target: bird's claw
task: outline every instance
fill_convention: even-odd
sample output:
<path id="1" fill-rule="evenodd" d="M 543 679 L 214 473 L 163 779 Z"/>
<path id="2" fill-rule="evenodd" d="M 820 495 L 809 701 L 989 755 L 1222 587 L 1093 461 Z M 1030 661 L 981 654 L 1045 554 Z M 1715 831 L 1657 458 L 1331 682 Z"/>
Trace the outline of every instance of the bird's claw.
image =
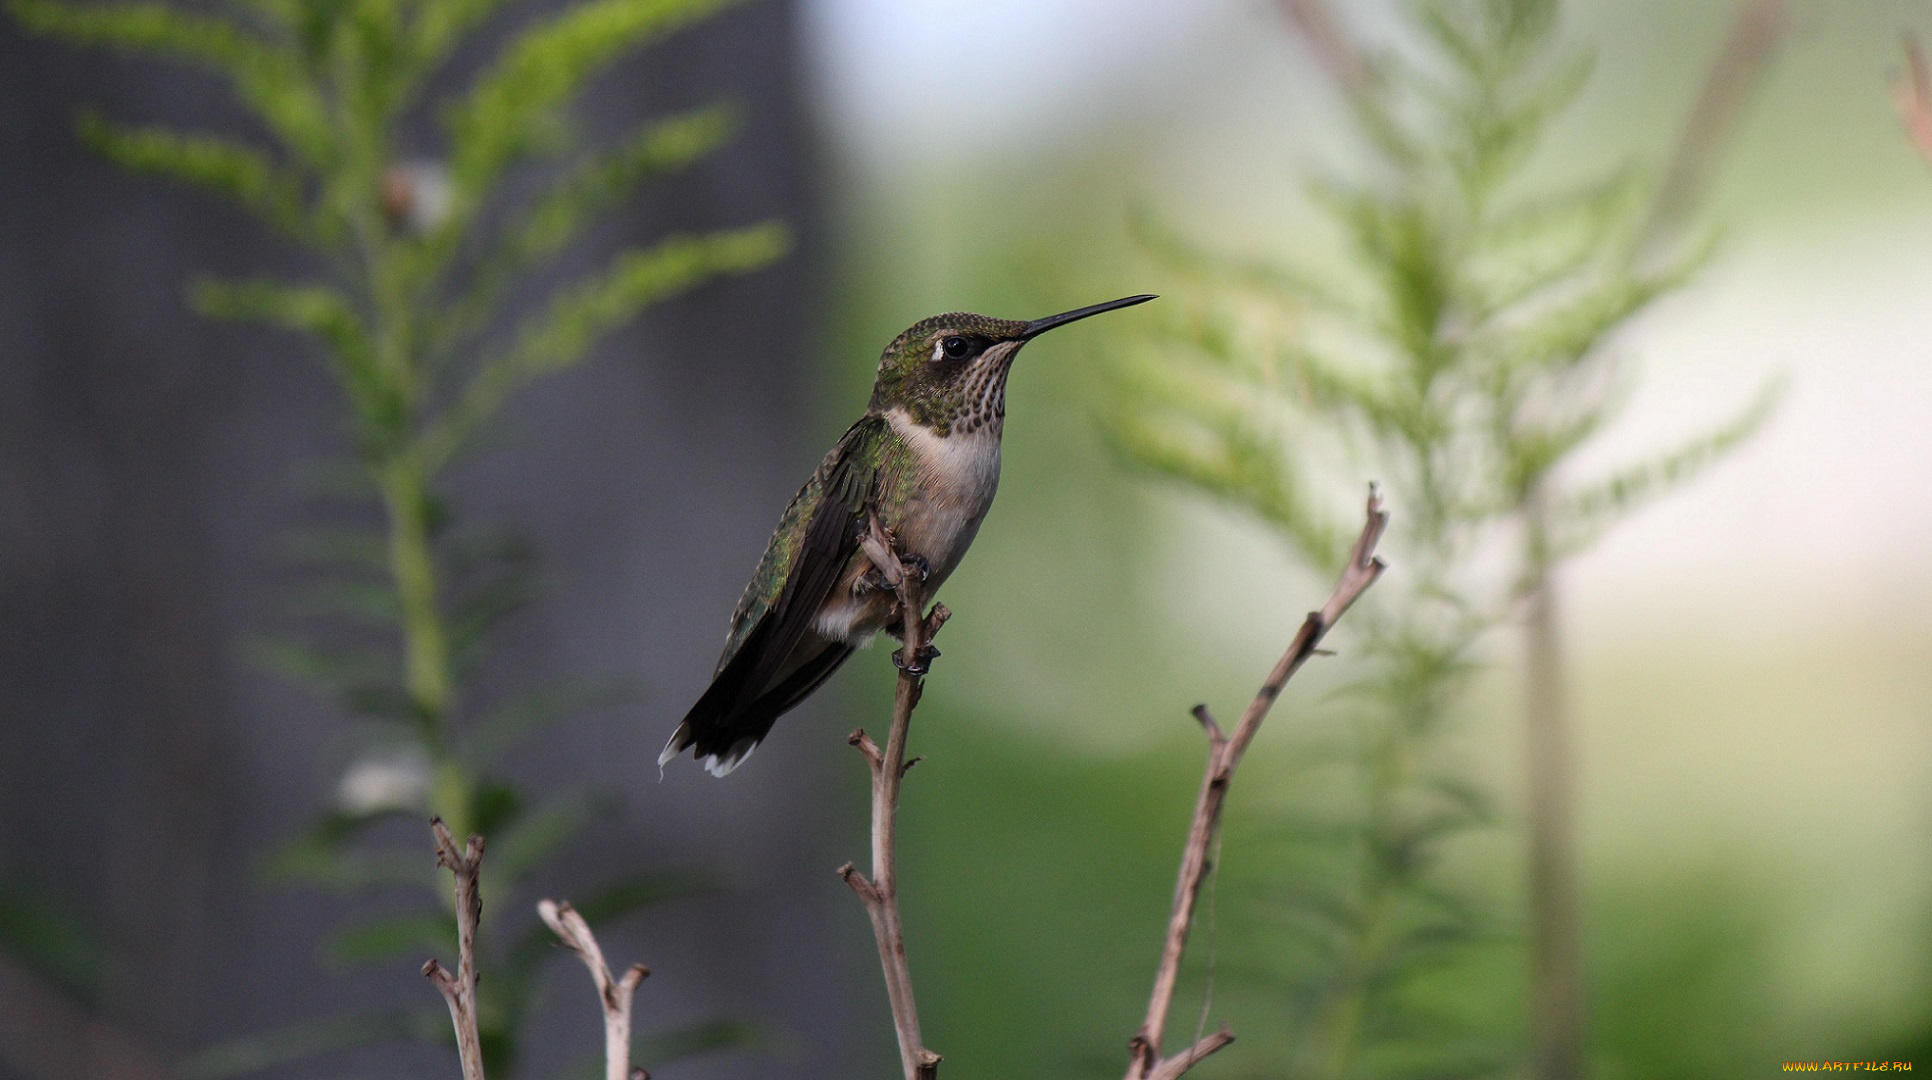
<path id="1" fill-rule="evenodd" d="M 942 655 L 937 648 L 929 644 L 917 650 L 913 660 L 907 661 L 904 657 L 905 649 L 895 650 L 891 656 L 893 664 L 902 671 L 912 676 L 923 676 L 930 671 L 930 661 Z"/>
<path id="2" fill-rule="evenodd" d="M 922 555 L 915 553 L 910 553 L 900 557 L 900 562 L 905 572 L 916 575 L 919 581 L 923 582 L 931 578 L 931 566 L 927 559 Z"/>

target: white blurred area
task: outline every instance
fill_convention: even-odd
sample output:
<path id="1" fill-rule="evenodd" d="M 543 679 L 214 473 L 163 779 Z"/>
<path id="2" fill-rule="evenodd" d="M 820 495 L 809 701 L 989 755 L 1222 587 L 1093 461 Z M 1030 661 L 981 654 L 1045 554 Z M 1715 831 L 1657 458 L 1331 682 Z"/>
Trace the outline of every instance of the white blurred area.
<path id="1" fill-rule="evenodd" d="M 1229 4 L 1185 0 L 818 0 L 807 5 L 807 34 L 826 114 L 845 152 L 869 170 L 955 166 L 968 167 L 983 153 L 1028 154 L 1078 136 L 1083 129 L 1127 107 L 1146 106 L 1143 94 L 1171 92 L 1193 54 L 1238 18 Z"/>
<path id="2" fill-rule="evenodd" d="M 1910 150 L 1890 106 L 1902 28 L 1932 36 L 1932 9 L 1900 2 L 1793 2 L 1784 46 L 1747 110 L 1712 194 L 1722 253 L 1696 284 L 1645 314 L 1619 342 L 1643 373 L 1628 421 L 1589 456 L 1594 464 L 1669 445 L 1734 413 L 1770 378 L 1788 382 L 1780 407 L 1758 437 L 1689 487 L 1645 508 L 1565 573 L 1591 873 L 1667 876 L 1670 865 L 1729 860 L 1792 876 L 1783 894 L 1794 957 L 1846 1006 L 1881 999 L 1913 970 L 1905 958 L 1881 955 L 1886 931 L 1910 928 L 1932 883 L 1932 629 L 1932 170 Z M 849 159 L 880 183 L 972 168 L 986 154 L 1034 155 L 1145 118 L 1146 190 L 1169 216 L 1221 246 L 1296 254 L 1309 245 L 1297 184 L 1312 163 L 1340 161 L 1333 104 L 1276 11 L 1264 0 L 820 0 L 811 10 L 825 112 Z M 1728 2 L 1572 4 L 1571 30 L 1599 52 L 1597 79 L 1554 154 L 1595 164 L 1666 153 L 1735 9 Z M 1264 565 L 1277 551 L 1253 529 L 1227 520 L 1208 530 L 1190 521 L 1180 624 L 1218 649 L 1252 649 L 1254 574 L 1220 575 L 1204 567 Z M 1515 785 L 1514 730 L 1508 716 L 1488 732 L 1502 789 Z M 1387 4 L 1332 3 L 1358 32 L 1388 25 Z"/>

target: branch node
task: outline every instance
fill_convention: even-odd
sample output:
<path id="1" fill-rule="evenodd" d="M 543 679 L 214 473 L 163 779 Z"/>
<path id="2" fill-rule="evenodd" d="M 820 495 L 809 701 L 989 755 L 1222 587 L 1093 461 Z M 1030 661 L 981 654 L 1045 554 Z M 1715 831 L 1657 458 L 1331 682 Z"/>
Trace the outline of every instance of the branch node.
<path id="1" fill-rule="evenodd" d="M 837 872 L 841 879 L 870 907 L 878 905 L 882 898 L 881 892 L 871 879 L 857 869 L 854 863 L 848 862 L 839 867 Z"/>
<path id="2" fill-rule="evenodd" d="M 446 996 L 454 994 L 455 990 L 454 978 L 438 960 L 432 958 L 425 963 L 421 970 L 422 974 L 432 980 Z"/>
<path id="3" fill-rule="evenodd" d="M 1224 1024 L 1219 1030 L 1200 1039 L 1186 1050 L 1159 1062 L 1149 1075 L 1149 1080 L 1176 1080 L 1200 1062 L 1235 1041 L 1235 1034 Z"/>
<path id="4" fill-rule="evenodd" d="M 900 776 L 903 777 L 914 766 L 924 760 L 923 754 L 907 759 L 900 768 Z"/>
<path id="5" fill-rule="evenodd" d="M 874 772 L 881 768 L 883 763 L 883 755 L 876 743 L 867 735 L 863 729 L 856 729 L 848 738 L 848 744 L 858 748 Z"/>
<path id="6" fill-rule="evenodd" d="M 1207 705 L 1203 703 L 1193 707 L 1191 713 L 1202 726 L 1210 738 L 1212 744 L 1219 744 L 1225 741 L 1225 736 L 1221 727 L 1211 713 Z"/>

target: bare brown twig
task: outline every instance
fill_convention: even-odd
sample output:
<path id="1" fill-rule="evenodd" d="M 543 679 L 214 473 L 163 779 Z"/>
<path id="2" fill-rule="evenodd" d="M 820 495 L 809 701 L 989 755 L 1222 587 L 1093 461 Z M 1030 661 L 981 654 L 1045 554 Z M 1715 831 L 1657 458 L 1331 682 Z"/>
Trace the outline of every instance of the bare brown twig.
<path id="1" fill-rule="evenodd" d="M 854 731 L 848 741 L 865 755 L 872 781 L 872 872 L 869 878 L 848 861 L 838 872 L 863 902 L 872 921 L 893 1016 L 906 1080 L 935 1080 L 941 1057 L 923 1045 L 908 964 L 897 901 L 895 834 L 900 787 L 907 767 L 905 749 L 911 716 L 922 694 L 922 678 L 931 659 L 939 655 L 930 642 L 951 614 L 943 605 L 935 605 L 930 613 L 922 615 L 924 599 L 923 576 L 902 563 L 885 532 L 873 518 L 862 546 L 886 581 L 896 591 L 902 618 L 902 649 L 893 655 L 900 668 L 892 721 L 883 752 L 862 729 Z"/>
<path id="2" fill-rule="evenodd" d="M 1229 735 L 1225 733 L 1203 704 L 1192 710 L 1209 737 L 1209 755 L 1180 867 L 1166 937 L 1144 1023 L 1130 1042 L 1131 1059 L 1126 1074 L 1127 1080 L 1174 1080 L 1235 1039 L 1226 1027 L 1199 1039 L 1175 1055 L 1162 1057 L 1160 1049 L 1199 895 L 1210 867 L 1209 855 L 1235 769 L 1285 685 L 1313 654 L 1326 633 L 1383 572 L 1385 565 L 1374 553 L 1389 520 L 1378 494 L 1371 488 L 1366 509 L 1366 522 L 1334 591 L 1320 610 L 1310 614 Z"/>
<path id="3" fill-rule="evenodd" d="M 558 902 L 545 899 L 537 905 L 540 917 L 583 962 L 594 980 L 605 1017 L 606 1080 L 650 1080 L 645 1070 L 631 1068 L 631 1017 L 634 991 L 650 971 L 644 964 L 634 964 L 619 978 L 614 979 L 599 945 L 585 919 L 567 902 Z"/>
<path id="4" fill-rule="evenodd" d="M 447 1001 L 457 1040 L 464 1080 L 485 1080 L 476 1010 L 477 971 L 474 956 L 476 933 L 481 914 L 481 900 L 478 881 L 485 840 L 479 835 L 470 835 L 466 847 L 459 849 L 452 834 L 439 816 L 430 822 L 436 844 L 438 865 L 451 871 L 455 880 L 455 895 L 458 930 L 458 971 L 453 975 L 434 958 L 426 963 L 421 971 L 434 982 Z"/>
<path id="5" fill-rule="evenodd" d="M 1894 86 L 1895 103 L 1911 140 L 1928 162 L 1932 162 L 1932 80 L 1924 53 L 1916 38 L 1907 33 L 1902 41 L 1908 69 Z"/>
<path id="6" fill-rule="evenodd" d="M 440 817 L 431 820 L 439 866 L 451 871 L 454 878 L 458 936 L 458 971 L 453 975 L 435 958 L 425 963 L 422 970 L 440 989 L 449 1007 L 465 1080 L 483 1080 L 484 1074 L 476 1001 L 475 940 L 481 913 L 479 878 L 485 839 L 472 834 L 462 849 Z M 587 921 L 567 903 L 545 900 L 537 904 L 540 917 L 585 964 L 594 979 L 605 1016 L 606 1080 L 649 1080 L 647 1072 L 630 1066 L 631 1008 L 635 989 L 650 972 L 642 963 L 631 966 L 621 978 L 614 978 Z"/>
<path id="7" fill-rule="evenodd" d="M 1782 0 L 1740 0 L 1730 33 L 1711 67 L 1654 198 L 1646 235 L 1652 241 L 1669 236 L 1701 199 L 1729 141 L 1737 129 L 1740 116 L 1785 30 L 1786 14 Z"/>
<path id="8" fill-rule="evenodd" d="M 1323 0 L 1282 0 L 1283 11 L 1308 47 L 1323 70 L 1345 94 L 1352 96 L 1369 93 L 1375 84 L 1375 69 L 1354 40 L 1345 32 Z"/>

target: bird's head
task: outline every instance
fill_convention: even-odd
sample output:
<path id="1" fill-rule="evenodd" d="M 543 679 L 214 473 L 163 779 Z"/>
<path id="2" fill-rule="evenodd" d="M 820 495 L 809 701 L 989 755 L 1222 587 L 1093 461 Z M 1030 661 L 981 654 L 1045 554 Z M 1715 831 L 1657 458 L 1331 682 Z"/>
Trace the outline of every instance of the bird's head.
<path id="1" fill-rule="evenodd" d="M 913 325 L 894 339 L 882 355 L 870 407 L 875 414 L 902 408 L 914 422 L 942 436 L 991 429 L 996 433 L 1003 418 L 1005 385 L 1013 358 L 1026 342 L 1050 330 L 1093 315 L 1154 300 L 1154 295 L 1137 295 L 1030 321 L 1003 320 L 970 313 L 952 313 L 933 316 Z"/>

